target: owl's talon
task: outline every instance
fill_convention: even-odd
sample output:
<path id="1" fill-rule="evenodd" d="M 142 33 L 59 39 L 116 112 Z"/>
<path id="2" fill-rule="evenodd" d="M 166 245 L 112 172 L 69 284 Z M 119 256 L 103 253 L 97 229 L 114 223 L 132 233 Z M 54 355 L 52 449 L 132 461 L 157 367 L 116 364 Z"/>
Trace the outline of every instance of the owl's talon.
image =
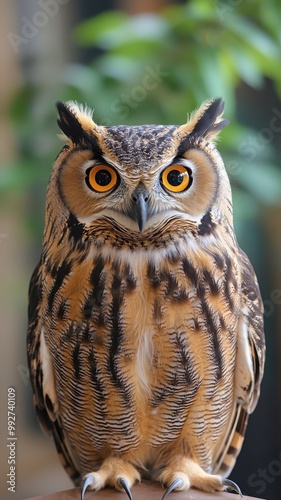
<path id="1" fill-rule="evenodd" d="M 180 478 L 178 478 L 174 480 L 167 489 L 161 499 L 162 500 L 164 500 L 171 492 L 177 488 L 182 487 L 183 483 L 183 480 Z"/>
<path id="2" fill-rule="evenodd" d="M 88 487 L 89 486 L 94 483 L 93 477 L 90 475 L 88 475 L 83 478 L 81 488 L 81 500 L 84 500 L 85 493 Z"/>
<path id="3" fill-rule="evenodd" d="M 236 492 L 238 494 L 243 498 L 242 492 L 241 491 L 238 485 L 233 481 L 229 479 L 223 479 L 221 483 L 229 489 Z"/>
<path id="4" fill-rule="evenodd" d="M 129 500 L 133 500 L 129 486 L 127 481 L 123 477 L 119 477 L 117 481 L 118 481 L 118 483 L 123 489 L 126 493 L 129 499 Z"/>

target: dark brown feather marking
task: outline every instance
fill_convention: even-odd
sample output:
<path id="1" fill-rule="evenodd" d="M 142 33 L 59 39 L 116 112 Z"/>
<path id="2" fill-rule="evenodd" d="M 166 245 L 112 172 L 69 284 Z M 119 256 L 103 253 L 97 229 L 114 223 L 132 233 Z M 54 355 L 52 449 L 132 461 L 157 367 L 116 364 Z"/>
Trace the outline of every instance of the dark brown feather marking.
<path id="1" fill-rule="evenodd" d="M 217 253 L 213 253 L 213 257 L 215 262 L 215 265 L 219 268 L 217 269 L 222 270 L 224 269 L 225 261 L 223 257 Z"/>
<path id="2" fill-rule="evenodd" d="M 234 309 L 234 303 L 231 290 L 231 286 L 232 284 L 236 290 L 237 288 L 237 282 L 236 278 L 233 273 L 233 266 L 231 261 L 229 257 L 225 255 L 225 262 L 226 266 L 224 280 L 224 294 L 229 306 L 231 311 L 235 310 Z"/>
<path id="3" fill-rule="evenodd" d="M 194 382 L 194 374 L 193 363 L 188 353 L 189 351 L 187 343 L 186 332 L 175 332 L 176 344 L 179 349 L 179 353 L 180 359 L 179 363 L 177 365 L 177 384 L 181 385 L 185 384 L 189 385 Z"/>
<path id="4" fill-rule="evenodd" d="M 215 280 L 213 276 L 210 272 L 205 269 L 203 271 L 203 279 L 206 285 L 208 285 L 210 289 L 210 291 L 214 296 L 218 295 L 220 291 L 218 284 Z"/>
<path id="5" fill-rule="evenodd" d="M 82 236 L 84 231 L 84 224 L 80 223 L 72 213 L 71 212 L 67 221 L 67 228 L 68 226 L 70 232 L 70 236 L 77 242 L 81 241 Z"/>
<path id="6" fill-rule="evenodd" d="M 102 313 L 100 309 L 102 304 L 102 299 L 104 291 L 105 281 L 105 276 L 103 276 L 104 264 L 103 258 L 99 256 L 94 260 L 93 265 L 93 270 L 90 276 L 90 282 L 92 289 L 86 298 L 83 308 L 83 315 L 85 319 L 90 319 L 92 316 L 96 322 L 97 314 L 94 314 L 94 309 L 98 309 L 98 315 L 100 316 Z"/>
<path id="7" fill-rule="evenodd" d="M 117 272 L 117 262 L 116 264 L 112 282 L 111 291 L 112 296 L 111 313 L 110 315 L 112 323 L 111 330 L 111 343 L 108 361 L 111 379 L 114 384 L 120 391 L 127 405 L 130 405 L 131 401 L 129 387 L 128 383 L 125 382 L 122 376 L 122 372 L 119 368 L 118 363 L 118 355 L 120 354 L 120 350 L 123 334 L 124 336 L 124 330 L 122 322 L 122 315 L 120 307 L 123 301 L 124 295 L 123 291 L 121 289 L 121 281 Z"/>
<path id="8" fill-rule="evenodd" d="M 153 288 L 158 288 L 161 282 L 161 278 L 159 270 L 156 270 L 156 268 L 154 264 L 150 262 L 148 262 L 147 271 L 147 275 L 150 282 Z"/>
<path id="9" fill-rule="evenodd" d="M 212 220 L 210 211 L 209 211 L 202 217 L 201 222 L 198 229 L 198 235 L 201 236 L 205 236 L 213 233 L 214 229 L 216 226 L 216 225 Z"/>
<path id="10" fill-rule="evenodd" d="M 242 436 L 246 435 L 245 434 L 246 429 L 248 420 L 248 413 L 242 407 L 241 411 L 238 422 L 237 421 L 236 431 Z"/>
<path id="11" fill-rule="evenodd" d="M 94 387 L 98 394 L 99 395 L 99 399 L 104 400 L 105 400 L 105 397 L 104 382 L 102 382 L 100 377 L 98 376 L 97 363 L 95 356 L 95 354 L 93 348 L 90 350 L 88 358 L 89 360 L 89 368 L 91 379 L 93 383 Z"/>
<path id="12" fill-rule="evenodd" d="M 218 326 L 215 324 L 213 315 L 211 310 L 205 298 L 205 291 L 200 284 L 199 288 L 199 292 L 201 299 L 201 306 L 202 312 L 205 318 L 206 329 L 210 332 L 213 348 L 213 356 L 212 361 L 215 367 L 216 380 L 220 380 L 223 375 L 223 358 L 220 344 L 218 338 L 219 331 L 218 330 Z"/>
<path id="13" fill-rule="evenodd" d="M 32 275 L 29 287 L 29 296 L 28 313 L 28 317 L 29 321 L 32 321 L 33 317 L 37 315 L 38 310 L 41 304 L 42 297 L 42 293 L 41 276 L 39 272 L 41 265 L 41 260 L 36 267 Z M 30 334 L 32 334 L 35 332 L 31 329 Z"/>
<path id="14" fill-rule="evenodd" d="M 181 260 L 183 261 L 182 262 L 183 270 L 185 274 L 189 279 L 192 285 L 196 287 L 197 287 L 198 283 L 198 275 L 196 270 L 192 264 L 185 258 Z"/>
<path id="15" fill-rule="evenodd" d="M 172 274 L 167 271 L 163 272 L 162 271 L 160 275 L 161 277 L 161 281 L 163 282 L 165 281 L 166 282 L 165 291 L 165 293 L 164 291 L 166 297 L 173 296 L 175 293 L 178 287 L 178 283 L 176 279 Z"/>
<path id="16" fill-rule="evenodd" d="M 47 410 L 49 410 L 52 414 L 54 410 L 54 408 L 53 404 L 48 394 L 46 394 L 45 397 L 45 402 Z"/>
<path id="17" fill-rule="evenodd" d="M 69 274 L 71 270 L 72 266 L 71 262 L 64 261 L 61 266 L 57 269 L 56 278 L 49 294 L 48 299 L 48 304 L 50 313 L 52 311 L 54 299 L 56 294 L 60 288 L 62 284 L 65 279 Z"/>
<path id="18" fill-rule="evenodd" d="M 67 307 L 66 302 L 63 300 L 62 300 L 59 306 L 57 314 L 59 320 L 64 320 L 66 315 Z"/>
<path id="19" fill-rule="evenodd" d="M 124 266 L 124 273 L 123 273 L 126 280 L 126 286 L 127 284 L 126 290 L 128 291 L 134 291 L 137 285 L 137 279 L 134 275 L 132 270 L 128 263 L 127 265 Z"/>
<path id="20" fill-rule="evenodd" d="M 65 331 L 62 335 L 62 340 L 65 341 L 63 340 L 69 341 L 76 337 L 77 337 L 77 327 L 76 322 L 71 322 L 67 327 Z"/>

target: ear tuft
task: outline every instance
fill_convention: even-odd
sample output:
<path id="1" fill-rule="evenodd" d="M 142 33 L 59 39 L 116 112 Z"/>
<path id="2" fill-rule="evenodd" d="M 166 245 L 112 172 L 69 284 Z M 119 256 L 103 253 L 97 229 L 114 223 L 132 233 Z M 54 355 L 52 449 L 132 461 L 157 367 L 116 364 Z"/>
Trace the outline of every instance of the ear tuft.
<path id="1" fill-rule="evenodd" d="M 75 144 L 87 143 L 92 142 L 92 134 L 96 126 L 92 119 L 92 112 L 89 108 L 85 108 L 81 107 L 76 103 L 70 101 L 66 103 L 60 102 L 56 103 L 59 115 L 57 122 L 59 127 L 64 134 Z"/>
<path id="2" fill-rule="evenodd" d="M 220 98 L 214 100 L 208 101 L 201 106 L 195 116 L 198 119 L 191 133 L 198 135 L 203 136 L 214 136 L 226 126 L 230 121 L 221 118 L 224 108 L 224 101 Z"/>
<path id="3" fill-rule="evenodd" d="M 67 137 L 73 141 L 73 143 L 77 144 L 81 142 L 85 139 L 85 134 L 80 123 L 78 119 L 68 105 L 61 102 L 57 102 L 56 105 L 58 110 L 59 116 L 57 120 L 58 125 L 61 130 Z"/>
<path id="4" fill-rule="evenodd" d="M 190 143 L 191 139 L 200 137 L 207 138 L 211 140 L 215 140 L 218 134 L 229 122 L 228 120 L 222 119 L 222 115 L 224 108 L 224 101 L 220 98 L 216 99 L 210 100 L 202 104 L 196 112 L 192 114 L 191 118 L 187 122 L 187 123 L 179 127 L 177 131 L 181 141 L 179 148 L 180 153 L 181 152 L 185 151 Z"/>

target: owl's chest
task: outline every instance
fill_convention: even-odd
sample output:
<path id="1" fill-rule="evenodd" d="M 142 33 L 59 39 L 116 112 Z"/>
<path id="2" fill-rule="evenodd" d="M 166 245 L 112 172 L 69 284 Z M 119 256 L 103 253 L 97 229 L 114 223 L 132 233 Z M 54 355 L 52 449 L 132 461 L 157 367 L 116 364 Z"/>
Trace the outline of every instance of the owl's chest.
<path id="1" fill-rule="evenodd" d="M 170 263 L 167 258 L 161 262 L 140 261 L 136 264 L 127 260 L 103 259 L 101 255 L 93 260 L 85 259 L 74 273 L 74 267 L 65 265 L 69 271 L 63 276 L 56 277 L 45 293 L 44 331 L 54 364 L 57 392 L 65 428 L 71 429 L 74 421 L 86 440 L 94 439 L 94 448 L 101 449 L 105 440 L 115 449 L 125 451 L 140 444 L 145 434 L 147 445 L 169 441 L 178 435 L 194 402 L 199 412 L 210 405 L 210 414 L 220 406 L 219 402 L 232 391 L 236 343 L 235 339 L 239 305 L 235 276 L 221 268 L 211 269 L 197 266 L 185 257 Z M 77 400 L 82 401 L 85 418 L 82 423 L 77 410 Z M 98 435 L 89 434 L 89 427 L 100 430 Z"/>
<path id="2" fill-rule="evenodd" d="M 96 377 L 96 387 L 101 387 L 97 381 L 99 379 L 110 387 L 124 386 L 124 380 L 129 388 L 133 382 L 136 391 L 150 393 L 164 384 L 171 388 L 186 387 L 195 376 L 199 382 L 208 369 L 206 359 L 211 359 L 219 378 L 228 362 L 231 370 L 234 345 L 235 328 L 239 309 L 239 301 L 233 293 L 237 283 L 225 282 L 225 271 L 217 269 L 213 276 L 208 269 L 199 269 L 184 257 L 176 262 L 170 262 L 166 259 L 157 263 L 146 260 L 134 261 L 104 258 L 100 255 L 93 260 L 85 259 L 76 271 L 69 265 L 69 271 L 60 281 L 59 287 L 56 279 L 48 292 L 48 305 L 51 309 L 51 314 L 46 316 L 47 328 L 53 334 L 47 339 L 55 357 L 57 369 L 66 364 L 80 382 L 90 384 L 90 378 Z"/>

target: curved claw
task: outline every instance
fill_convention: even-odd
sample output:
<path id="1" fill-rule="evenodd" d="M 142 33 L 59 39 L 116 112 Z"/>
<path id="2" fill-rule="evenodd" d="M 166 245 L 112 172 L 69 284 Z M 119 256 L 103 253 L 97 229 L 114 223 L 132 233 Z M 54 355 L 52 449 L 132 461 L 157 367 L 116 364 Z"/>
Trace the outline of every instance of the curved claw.
<path id="1" fill-rule="evenodd" d="M 178 487 L 182 486 L 183 482 L 184 481 L 180 478 L 176 478 L 167 489 L 161 499 L 162 500 L 164 500 L 172 491 Z"/>
<path id="2" fill-rule="evenodd" d="M 236 492 L 238 494 L 243 498 L 242 492 L 241 491 L 238 485 L 233 481 L 229 479 L 223 479 L 221 483 L 229 489 Z"/>
<path id="3" fill-rule="evenodd" d="M 81 500 L 84 500 L 85 493 L 89 485 L 93 484 L 93 480 L 92 476 L 88 475 L 89 476 L 85 476 L 83 479 L 81 487 Z"/>
<path id="4" fill-rule="evenodd" d="M 123 488 L 127 495 L 128 496 L 129 500 L 133 500 L 129 486 L 127 482 L 123 477 L 119 477 L 118 480 L 119 485 Z"/>

